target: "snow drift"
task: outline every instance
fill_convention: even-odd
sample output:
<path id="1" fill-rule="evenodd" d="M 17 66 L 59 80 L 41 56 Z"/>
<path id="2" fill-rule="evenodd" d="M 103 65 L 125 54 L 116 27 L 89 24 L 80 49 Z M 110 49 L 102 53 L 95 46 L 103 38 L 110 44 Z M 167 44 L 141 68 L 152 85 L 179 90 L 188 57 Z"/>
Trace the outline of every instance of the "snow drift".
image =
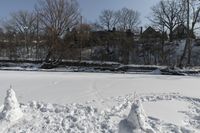
<path id="1" fill-rule="evenodd" d="M 8 91 L 7 89 L 7 94 L 5 98 L 3 111 L 1 112 L 0 117 L 1 119 L 6 120 L 11 122 L 16 121 L 22 117 L 23 115 L 22 111 L 21 110 L 17 99 L 15 93 L 13 89 L 9 89 Z"/>
<path id="2" fill-rule="evenodd" d="M 113 106 L 104 110 L 100 110 L 94 106 L 91 106 L 91 102 L 89 100 L 88 104 L 83 105 L 74 103 L 74 104 L 61 105 L 55 104 L 45 103 L 33 101 L 26 104 L 19 104 L 15 95 L 15 92 L 11 89 L 7 91 L 7 95 L 2 109 L 0 106 L 1 113 L 0 114 L 0 133 L 67 133 L 124 133 L 198 133 L 199 119 L 193 119 L 195 118 L 199 118 L 200 99 L 181 96 L 175 93 L 169 94 L 162 94 L 154 95 L 156 94 L 143 95 L 139 96 L 135 102 L 135 96 L 132 94 L 124 96 L 120 96 L 115 98 L 111 98 L 103 102 L 112 101 L 112 100 L 118 104 Z M 185 127 L 165 122 L 156 118 L 150 117 L 149 110 L 147 113 L 149 117 L 148 118 L 146 114 L 141 103 L 142 102 L 145 108 L 145 103 L 154 103 L 160 101 L 166 101 L 168 104 L 170 100 L 177 101 L 181 101 L 188 104 L 192 110 L 183 113 L 188 114 L 188 121 L 185 125 Z M 158 110 L 158 106 L 154 109 Z M 127 110 L 130 110 L 129 115 Z M 197 129 L 196 132 L 192 129 Z M 128 116 L 124 115 L 128 114 Z"/>
<path id="3" fill-rule="evenodd" d="M 138 100 L 137 102 L 133 103 L 129 114 L 127 118 L 123 120 L 119 123 L 119 133 L 154 133 L 153 129 L 147 124 L 146 114 L 145 113 L 142 106 L 141 102 Z"/>

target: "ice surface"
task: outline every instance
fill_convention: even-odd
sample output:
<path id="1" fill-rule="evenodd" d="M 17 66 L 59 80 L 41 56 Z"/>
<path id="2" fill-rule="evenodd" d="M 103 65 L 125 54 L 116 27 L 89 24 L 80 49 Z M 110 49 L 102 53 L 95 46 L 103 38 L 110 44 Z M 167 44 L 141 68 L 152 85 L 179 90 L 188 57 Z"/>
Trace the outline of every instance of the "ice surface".
<path id="1" fill-rule="evenodd" d="M 180 112 L 187 111 L 190 109 L 186 109 L 190 106 L 190 104 L 184 101 L 171 100 L 169 101 L 163 101 L 151 102 L 147 102 L 143 104 L 144 106 L 145 111 L 146 111 L 148 116 L 160 118 L 158 119 L 163 120 L 166 122 L 181 126 L 182 125 L 186 122 L 184 122 L 185 118 L 183 117 L 185 117 L 184 113 L 182 113 Z M 159 107 L 160 108 L 156 110 L 157 107 Z"/>
<path id="2" fill-rule="evenodd" d="M 17 94 L 17 97 L 21 104 L 19 105 L 15 96 L 12 90 L 8 91 L 8 95 L 6 99 L 11 99 L 4 103 L 8 107 L 0 106 L 0 111 L 19 108 L 23 113 L 23 117 L 18 117 L 20 113 L 17 110 L 15 113 L 18 119 L 12 119 L 0 122 L 0 129 L 2 129 L 2 133 L 11 133 L 15 132 L 32 133 L 67 132 L 72 133 L 87 132 L 96 133 L 109 132 L 116 133 L 119 129 L 119 124 L 121 120 L 128 120 L 130 122 L 135 114 L 139 115 L 140 127 L 151 129 L 157 133 L 200 133 L 200 114 L 200 99 L 199 78 L 186 76 L 183 77 L 179 76 L 143 75 L 121 74 L 82 73 L 46 72 L 32 72 L 0 71 L 0 82 L 1 86 L 0 93 L 0 105 L 3 105 L 4 94 L 9 86 L 12 85 Z M 135 92 L 137 93 L 137 97 L 141 102 L 144 108 L 139 104 L 135 104 L 138 106 L 132 106 L 135 100 Z M 7 119 L 8 117 L 2 117 Z M 33 102 L 28 102 L 33 100 Z"/>
<path id="3" fill-rule="evenodd" d="M 198 77 L 194 77 L 184 76 L 185 77 L 177 76 L 149 75 L 133 74 L 114 74 L 106 73 L 108 74 L 96 73 L 78 73 L 56 72 L 30 72 L 8 71 L 0 71 L 0 94 L 4 94 L 11 84 L 18 95 L 18 100 L 25 103 L 33 100 L 38 101 L 42 101 L 48 103 L 55 103 L 64 105 L 68 103 L 83 103 L 94 100 L 99 101 L 104 98 L 122 96 L 131 93 L 137 92 L 138 94 L 149 93 L 166 93 L 177 92 L 186 96 L 196 97 L 200 97 L 200 93 L 199 84 L 200 79 Z M 0 95 L 0 105 L 3 104 L 4 95 Z M 98 105 L 101 106 L 101 104 Z"/>

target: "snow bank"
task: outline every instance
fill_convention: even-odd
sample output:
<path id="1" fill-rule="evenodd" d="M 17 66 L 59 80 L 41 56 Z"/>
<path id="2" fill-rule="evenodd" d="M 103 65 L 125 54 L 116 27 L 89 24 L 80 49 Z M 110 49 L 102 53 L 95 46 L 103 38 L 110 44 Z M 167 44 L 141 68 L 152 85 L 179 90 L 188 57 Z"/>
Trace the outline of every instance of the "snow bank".
<path id="1" fill-rule="evenodd" d="M 119 133 L 154 133 L 153 129 L 147 124 L 146 115 L 144 111 L 141 103 L 139 102 L 141 101 L 137 101 L 137 102 L 132 104 L 131 110 L 127 118 L 123 120 L 119 123 Z"/>
<path id="2" fill-rule="evenodd" d="M 62 105 L 46 103 L 38 102 L 34 101 L 27 104 L 23 104 L 19 105 L 15 96 L 15 92 L 11 89 L 7 91 L 4 105 L 0 120 L 0 133 L 66 133 L 130 133 L 191 133 L 195 133 L 192 127 L 199 128 L 199 119 L 193 121 L 193 117 L 188 119 L 190 125 L 180 126 L 169 123 L 166 123 L 155 116 L 156 117 L 147 117 L 143 108 L 141 102 L 152 102 L 152 105 L 159 101 L 166 101 L 165 106 L 171 100 L 183 101 L 184 103 L 191 102 L 192 105 L 196 105 L 193 112 L 184 112 L 187 113 L 193 113 L 190 115 L 195 117 L 199 116 L 200 99 L 196 99 L 188 97 L 180 96 L 176 94 L 161 94 L 157 95 L 153 94 L 140 96 L 136 102 L 131 105 L 132 101 L 135 101 L 135 95 L 131 94 L 124 97 L 112 98 L 109 100 L 113 100 L 116 102 L 120 102 L 115 106 L 113 106 L 101 112 L 94 106 L 89 105 L 73 104 Z M 131 110 L 127 118 L 123 120 L 120 120 L 127 114 L 127 110 Z M 155 105 L 154 110 L 160 111 L 160 106 Z"/>
<path id="3" fill-rule="evenodd" d="M 156 75 L 161 75 L 162 71 L 161 73 L 160 69 L 155 69 L 157 70 L 154 70 L 150 73 Z"/>
<path id="4" fill-rule="evenodd" d="M 14 90 L 10 89 L 8 90 L 7 91 L 7 96 L 5 98 L 3 110 L 0 115 L 0 119 L 6 120 L 11 122 L 16 121 L 22 117 L 23 115 L 22 111 L 21 110 L 15 94 Z"/>

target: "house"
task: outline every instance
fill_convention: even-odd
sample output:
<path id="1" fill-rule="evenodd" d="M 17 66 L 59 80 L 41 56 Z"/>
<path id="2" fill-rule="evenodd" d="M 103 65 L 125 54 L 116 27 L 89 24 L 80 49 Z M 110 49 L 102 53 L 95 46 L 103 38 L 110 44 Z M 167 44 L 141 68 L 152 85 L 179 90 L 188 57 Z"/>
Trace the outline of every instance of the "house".
<path id="1" fill-rule="evenodd" d="M 155 29 L 150 26 L 142 33 L 141 32 L 140 41 L 143 42 L 150 42 L 148 43 L 153 42 L 159 42 L 161 40 L 162 34 L 163 33 L 159 33 L 161 32 L 155 30 Z"/>
<path id="2" fill-rule="evenodd" d="M 177 40 L 178 39 L 183 39 L 187 38 L 187 27 L 183 24 L 181 24 L 177 26 L 173 31 L 173 39 Z M 196 38 L 193 32 L 191 31 L 190 30 L 191 36 L 192 38 Z"/>

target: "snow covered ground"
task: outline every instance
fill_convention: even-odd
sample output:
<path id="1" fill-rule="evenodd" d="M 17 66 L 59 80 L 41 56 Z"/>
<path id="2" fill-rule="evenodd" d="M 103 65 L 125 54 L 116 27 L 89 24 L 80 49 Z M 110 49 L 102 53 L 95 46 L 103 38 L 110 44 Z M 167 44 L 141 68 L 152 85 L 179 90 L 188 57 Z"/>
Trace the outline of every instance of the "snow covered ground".
<path id="1" fill-rule="evenodd" d="M 81 132 L 90 133 L 99 133 L 103 132 L 107 133 L 118 132 L 120 127 L 128 133 L 132 133 L 134 126 L 129 124 L 135 119 L 133 116 L 137 116 L 140 122 L 133 124 L 142 126 L 140 133 L 145 131 L 150 132 L 140 124 L 147 125 L 152 132 L 161 133 L 196 133 L 200 132 L 200 100 L 199 77 L 185 76 L 174 76 L 134 74 L 89 73 L 52 72 L 4 71 L 0 71 L 0 105 L 4 105 L 4 99 L 6 96 L 6 91 L 10 88 L 15 90 L 23 115 L 19 120 L 13 122 L 6 121 L 2 118 L 0 118 L 0 132 L 4 133 L 9 132 L 32 133 L 47 133 L 62 132 L 77 133 Z M 137 101 L 141 101 L 142 108 L 135 106 L 131 106 Z M 4 110 L 5 106 L 0 106 L 0 111 Z M 133 107 L 137 108 L 135 113 Z M 130 128 L 132 130 L 128 132 Z"/>

